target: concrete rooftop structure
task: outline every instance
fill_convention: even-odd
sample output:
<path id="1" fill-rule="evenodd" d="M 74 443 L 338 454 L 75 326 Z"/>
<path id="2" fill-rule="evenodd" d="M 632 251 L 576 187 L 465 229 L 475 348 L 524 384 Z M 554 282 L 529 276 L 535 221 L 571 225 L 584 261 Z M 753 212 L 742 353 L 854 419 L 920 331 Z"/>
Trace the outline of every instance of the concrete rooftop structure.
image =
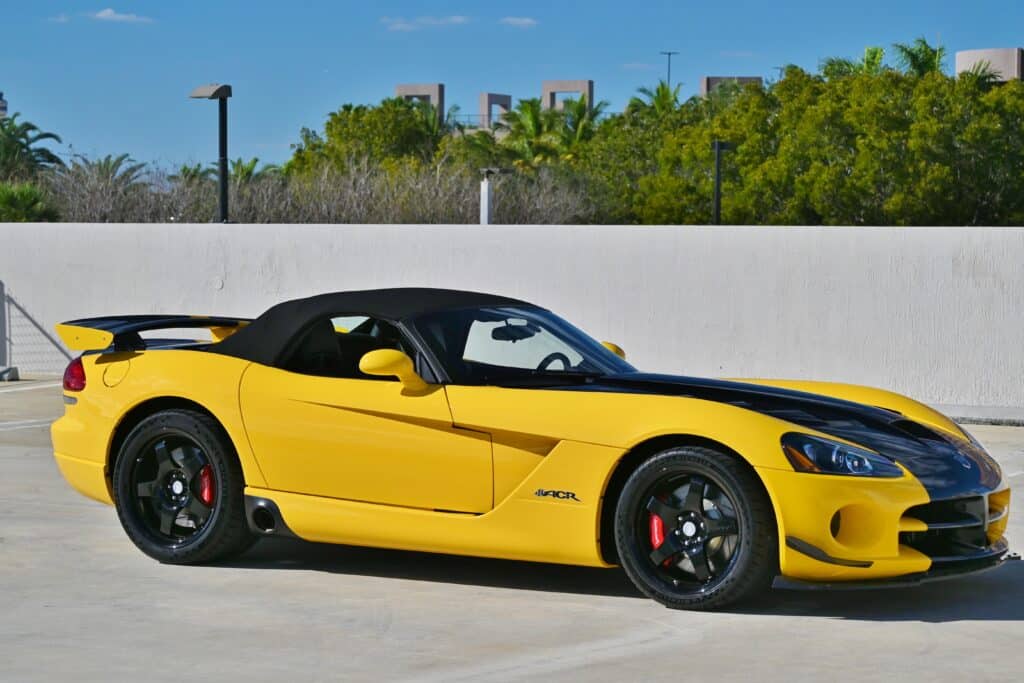
<path id="1" fill-rule="evenodd" d="M 415 101 L 425 101 L 432 105 L 436 110 L 439 120 L 443 121 L 446 113 L 445 106 L 445 87 L 443 83 L 430 83 L 426 84 L 400 84 L 395 87 L 395 96 L 403 99 Z"/>
<path id="2" fill-rule="evenodd" d="M 956 74 L 967 72 L 981 65 L 987 65 L 998 74 L 1002 82 L 1024 79 L 1024 49 L 1018 48 L 997 48 L 970 50 L 957 52 L 955 58 L 955 66 Z"/>
<path id="3" fill-rule="evenodd" d="M 542 108 L 547 109 L 562 109 L 562 104 L 558 98 L 558 94 L 577 94 L 585 98 L 591 107 L 594 101 L 594 80 L 548 80 L 542 82 Z"/>
<path id="4" fill-rule="evenodd" d="M 581 80 L 548 80 L 542 82 L 542 108 L 547 109 L 562 109 L 562 102 L 557 96 L 567 94 L 583 97 L 592 105 L 594 101 L 594 81 L 587 79 Z M 509 94 L 486 92 L 479 94 L 478 105 L 478 115 L 470 127 L 493 128 L 503 115 L 512 109 L 513 97 Z M 395 96 L 408 100 L 428 102 L 436 108 L 440 120 L 444 120 L 446 112 L 445 105 L 445 83 L 426 83 L 424 84 L 400 84 L 395 86 Z M 461 120 L 472 120 L 473 116 L 462 116 Z"/>
<path id="5" fill-rule="evenodd" d="M 491 93 L 481 93 L 479 97 L 479 124 L 481 128 L 491 128 L 495 122 L 499 121 L 503 115 L 511 110 L 512 106 L 512 95 Z M 497 116 L 493 116 L 493 111 L 496 108 L 498 112 Z"/>

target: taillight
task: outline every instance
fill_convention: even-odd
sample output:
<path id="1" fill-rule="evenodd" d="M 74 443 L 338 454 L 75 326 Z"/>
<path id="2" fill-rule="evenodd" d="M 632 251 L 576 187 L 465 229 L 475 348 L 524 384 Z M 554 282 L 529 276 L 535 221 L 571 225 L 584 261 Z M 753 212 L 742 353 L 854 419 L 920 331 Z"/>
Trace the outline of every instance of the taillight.
<path id="1" fill-rule="evenodd" d="M 67 367 L 64 373 L 63 380 L 63 387 L 64 391 L 77 392 L 84 390 L 86 386 L 86 377 L 81 357 L 77 357 Z"/>

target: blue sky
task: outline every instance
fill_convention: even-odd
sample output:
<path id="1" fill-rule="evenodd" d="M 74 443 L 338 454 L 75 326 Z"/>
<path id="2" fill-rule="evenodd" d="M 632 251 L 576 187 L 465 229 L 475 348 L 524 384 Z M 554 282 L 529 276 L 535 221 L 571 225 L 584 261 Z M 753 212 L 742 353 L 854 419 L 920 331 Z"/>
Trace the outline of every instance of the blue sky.
<path id="1" fill-rule="evenodd" d="M 518 99 L 538 96 L 543 79 L 594 78 L 597 98 L 610 100 L 612 110 L 621 110 L 638 85 L 653 84 L 666 73 L 660 50 L 676 50 L 672 80 L 682 81 L 685 96 L 695 93 L 702 74 L 775 76 L 777 67 L 790 62 L 814 69 L 823 55 L 857 56 L 866 45 L 887 45 L 922 35 L 955 50 L 1024 45 L 1024 3 L 999 1 L 897 0 L 836 3 L 807 0 L 704 2 L 685 0 L 515 2 L 295 0 L 291 3 L 231 0 L 98 0 L 37 0 L 5 3 L 0 41 L 0 87 L 12 109 L 43 128 L 59 133 L 75 152 L 90 155 L 127 152 L 138 160 L 168 165 L 212 161 L 216 148 L 216 106 L 185 97 L 195 84 L 230 82 L 236 91 L 231 103 L 231 156 L 283 162 L 303 125 L 320 129 L 327 114 L 346 102 L 371 103 L 391 94 L 397 82 L 446 82 L 448 103 L 460 105 L 464 114 L 475 114 L 479 91 L 505 92 Z"/>

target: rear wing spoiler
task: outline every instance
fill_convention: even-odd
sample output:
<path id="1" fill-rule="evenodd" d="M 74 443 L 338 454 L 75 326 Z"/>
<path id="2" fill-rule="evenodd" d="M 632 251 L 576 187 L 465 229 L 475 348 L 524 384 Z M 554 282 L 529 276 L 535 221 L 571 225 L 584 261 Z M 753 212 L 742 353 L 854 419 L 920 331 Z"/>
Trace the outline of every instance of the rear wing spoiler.
<path id="1" fill-rule="evenodd" d="M 147 349 L 147 343 L 139 333 L 161 329 L 209 329 L 214 342 L 219 342 L 250 323 L 251 319 L 225 317 L 168 315 L 128 315 L 80 319 L 57 324 L 55 328 L 62 341 L 69 349 L 81 351 L 134 351 Z"/>

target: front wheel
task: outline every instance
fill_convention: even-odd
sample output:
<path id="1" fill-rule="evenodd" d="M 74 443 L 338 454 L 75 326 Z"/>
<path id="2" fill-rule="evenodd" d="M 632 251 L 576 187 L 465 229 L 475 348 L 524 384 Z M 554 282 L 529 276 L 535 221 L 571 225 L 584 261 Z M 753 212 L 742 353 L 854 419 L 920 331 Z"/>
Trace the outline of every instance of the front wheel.
<path id="1" fill-rule="evenodd" d="M 628 479 L 621 494 L 616 511 L 615 538 L 620 561 L 627 575 L 644 594 L 673 609 L 711 609 L 724 607 L 766 588 L 777 570 L 777 534 L 773 511 L 759 480 L 749 467 L 732 455 L 701 447 L 681 447 L 664 450 L 643 463 Z"/>
<path id="2" fill-rule="evenodd" d="M 255 538 L 248 529 L 244 508 L 244 483 L 241 468 L 230 442 L 216 421 L 204 414 L 186 410 L 170 410 L 157 413 L 141 421 L 126 438 L 116 461 L 113 478 L 115 504 L 123 528 L 139 549 L 163 563 L 190 564 L 208 562 L 236 555 L 250 546 Z"/>

